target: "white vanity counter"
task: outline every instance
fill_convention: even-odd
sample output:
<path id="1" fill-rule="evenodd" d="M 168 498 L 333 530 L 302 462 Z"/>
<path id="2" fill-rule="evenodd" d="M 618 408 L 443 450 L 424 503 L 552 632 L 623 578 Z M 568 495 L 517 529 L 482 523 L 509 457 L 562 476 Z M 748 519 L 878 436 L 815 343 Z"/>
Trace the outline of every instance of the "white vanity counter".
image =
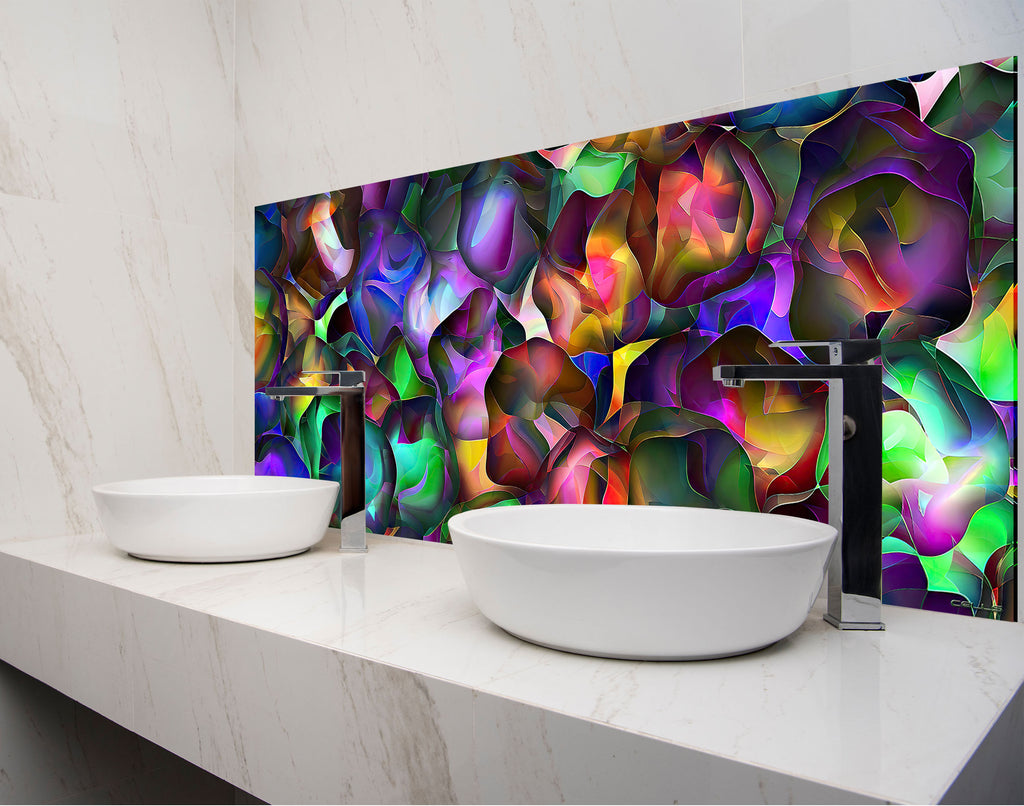
<path id="1" fill-rule="evenodd" d="M 252 563 L 185 565 L 138 561 L 114 549 L 101 534 L 0 544 L 0 658 L 137 733 L 270 802 L 686 802 L 1021 801 L 1024 792 L 1024 626 L 886 607 L 887 632 L 840 632 L 824 624 L 816 611 L 792 637 L 755 654 L 713 661 L 658 663 L 585 658 L 527 644 L 502 632 L 481 616 L 468 596 L 451 546 L 372 536 L 366 555 L 340 555 L 334 538 L 296 557 Z"/>

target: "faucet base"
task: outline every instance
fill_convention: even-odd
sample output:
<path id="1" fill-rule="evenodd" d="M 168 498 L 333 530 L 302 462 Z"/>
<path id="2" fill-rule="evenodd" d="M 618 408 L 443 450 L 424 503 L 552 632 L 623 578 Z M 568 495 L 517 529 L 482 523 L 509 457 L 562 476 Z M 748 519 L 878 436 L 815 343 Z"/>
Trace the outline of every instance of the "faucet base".
<path id="1" fill-rule="evenodd" d="M 826 613 L 823 617 L 825 621 L 837 629 L 846 630 L 881 631 L 886 629 L 885 624 L 881 622 L 864 622 L 842 621 Z"/>
<path id="2" fill-rule="evenodd" d="M 326 540 L 337 541 L 338 551 L 342 553 L 366 553 L 368 549 L 364 530 L 344 521 L 342 527 L 328 527 L 326 531 Z"/>
<path id="3" fill-rule="evenodd" d="M 368 551 L 366 535 L 367 536 L 365 516 L 365 509 L 361 509 L 353 513 L 343 516 L 340 522 L 340 528 L 329 530 L 338 533 L 339 543 L 339 551 L 343 553 L 364 553 Z"/>

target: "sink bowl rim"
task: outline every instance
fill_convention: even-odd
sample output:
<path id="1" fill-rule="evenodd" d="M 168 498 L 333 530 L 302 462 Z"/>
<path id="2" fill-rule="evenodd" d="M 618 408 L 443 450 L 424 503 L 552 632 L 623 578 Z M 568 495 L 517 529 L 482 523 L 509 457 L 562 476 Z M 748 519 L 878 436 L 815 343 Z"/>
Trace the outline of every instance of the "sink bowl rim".
<path id="1" fill-rule="evenodd" d="M 278 476 L 234 475 L 187 475 L 131 479 L 94 485 L 93 492 L 101 528 L 114 547 L 137 558 L 167 562 L 206 563 L 240 562 L 284 557 L 303 552 L 322 540 L 336 505 L 339 485 L 337 481 Z"/>
<path id="2" fill-rule="evenodd" d="M 742 554 L 746 556 L 790 553 L 797 549 L 808 549 L 836 541 L 838 531 L 828 524 L 787 515 L 697 507 L 649 505 L 565 504 L 551 504 L 532 504 L 513 507 L 490 507 L 458 513 L 448 520 L 450 530 L 452 521 L 469 539 L 530 551 L 653 556 L 686 556 Z M 476 515 L 503 510 L 518 510 L 528 508 L 533 510 L 577 508 L 598 509 L 619 508 L 627 507 L 708 512 L 728 512 L 730 516 L 736 516 L 754 521 L 767 518 L 777 525 L 789 525 L 807 533 L 799 540 L 779 543 L 775 545 L 744 546 L 668 547 L 647 547 L 627 544 L 606 546 L 576 545 L 565 543 L 543 543 L 486 534 L 470 526 Z"/>
<path id="3" fill-rule="evenodd" d="M 107 496 L 176 498 L 213 496 L 222 497 L 226 496 L 237 497 L 257 495 L 262 496 L 281 492 L 294 493 L 329 487 L 338 488 L 338 482 L 324 479 L 314 479 L 284 476 L 268 476 L 237 474 L 218 475 L 214 474 L 197 475 L 179 475 L 128 479 L 101 483 L 93 486 L 94 494 Z M 188 489 L 162 489 L 157 485 L 167 482 L 193 482 L 199 486 Z M 232 488 L 222 482 L 239 482 L 254 483 L 251 488 Z M 210 485 L 203 489 L 202 482 Z"/>
<path id="4" fill-rule="evenodd" d="M 453 544 L 470 595 L 482 615 L 511 635 L 543 646 L 584 655 L 635 660 L 680 661 L 729 657 L 762 649 L 795 632 L 806 620 L 839 537 L 830 525 L 791 516 L 700 507 L 633 505 L 632 511 L 621 505 L 536 504 L 532 505 L 460 513 L 448 521 Z M 557 515 L 543 511 L 558 508 Z"/>

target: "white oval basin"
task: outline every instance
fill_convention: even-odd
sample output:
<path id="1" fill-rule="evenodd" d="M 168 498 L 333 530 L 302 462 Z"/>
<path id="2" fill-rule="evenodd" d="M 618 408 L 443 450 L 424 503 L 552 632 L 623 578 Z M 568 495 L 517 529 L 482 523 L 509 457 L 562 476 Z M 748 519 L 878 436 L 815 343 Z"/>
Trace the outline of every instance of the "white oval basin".
<path id="1" fill-rule="evenodd" d="M 97 485 L 93 490 L 104 531 L 115 547 L 143 559 L 185 562 L 225 562 L 282 557 L 302 552 L 321 540 L 335 507 L 339 486 L 335 481 L 265 476 L 191 476 L 124 481 Z"/>
<path id="2" fill-rule="evenodd" d="M 540 645 L 587 655 L 644 660 L 684 660 L 723 657 L 757 650 L 784 638 L 803 624 L 820 587 L 837 531 L 832 526 L 786 516 L 681 507 L 574 505 L 553 504 L 489 508 L 458 514 L 449 520 L 452 541 L 470 593 L 484 615 L 509 633 Z"/>

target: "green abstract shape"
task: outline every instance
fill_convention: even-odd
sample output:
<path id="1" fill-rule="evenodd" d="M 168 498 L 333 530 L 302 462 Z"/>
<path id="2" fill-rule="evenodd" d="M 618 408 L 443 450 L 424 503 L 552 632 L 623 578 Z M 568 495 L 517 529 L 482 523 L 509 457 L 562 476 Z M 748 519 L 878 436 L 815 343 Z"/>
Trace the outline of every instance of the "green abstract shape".
<path id="1" fill-rule="evenodd" d="M 496 306 L 496 322 L 501 332 L 501 351 L 506 351 L 521 344 L 526 341 L 526 331 L 522 324 L 510 314 L 504 304 L 498 299 Z"/>
<path id="2" fill-rule="evenodd" d="M 972 517 L 963 537 L 957 545 L 957 549 L 980 570 L 984 571 L 992 554 L 1001 547 L 1014 544 L 1014 505 L 1009 501 L 1004 499 L 981 507 Z"/>
<path id="3" fill-rule="evenodd" d="M 967 562 L 959 551 L 954 550 L 951 554 L 951 565 L 946 578 L 964 598 L 976 606 L 980 604 L 986 586 L 984 577 L 979 569 L 963 567 L 962 563 Z"/>
<path id="4" fill-rule="evenodd" d="M 337 309 L 346 303 L 348 298 L 347 290 L 343 290 L 334 298 L 322 316 L 316 319 L 314 324 L 316 337 L 325 343 L 328 343 L 328 329 L 330 321 Z"/>
<path id="5" fill-rule="evenodd" d="M 882 508 L 882 533 L 886 539 L 891 538 L 893 532 L 899 527 L 903 520 L 901 508 L 890 504 L 883 503 Z M 883 554 L 894 549 L 887 549 L 883 541 Z M 915 553 L 908 545 L 907 547 L 909 553 Z"/>
<path id="6" fill-rule="evenodd" d="M 886 370 L 885 383 L 907 401 L 931 441 L 940 452 L 947 456 L 980 456 L 986 460 L 986 475 L 996 480 L 1006 477 L 1005 458 L 1009 453 L 1007 435 L 989 400 L 985 398 L 969 374 L 954 360 L 931 344 L 920 342 L 902 342 L 887 346 L 883 354 Z"/>
<path id="7" fill-rule="evenodd" d="M 942 349 L 961 365 L 972 377 L 984 395 L 991 400 L 1012 401 L 1016 396 L 1016 348 L 1014 335 L 1005 318 L 997 313 L 992 313 L 985 320 L 979 333 L 970 340 L 958 342 L 943 342 Z"/>
<path id="8" fill-rule="evenodd" d="M 311 477 L 315 477 L 320 464 L 322 445 L 322 418 L 317 417 L 325 398 L 311 398 L 304 398 L 309 402 L 303 414 L 298 421 L 298 436 L 303 460 L 310 471 Z M 319 405 L 313 401 L 321 401 Z"/>
<path id="9" fill-rule="evenodd" d="M 828 468 L 829 460 L 829 441 L 826 434 L 826 438 L 821 441 L 816 461 L 815 478 L 819 485 L 822 485 Z M 826 492 L 827 496 L 827 485 L 824 485 Z"/>
<path id="10" fill-rule="evenodd" d="M 447 468 L 447 454 L 443 447 L 434 440 L 425 438 L 411 443 L 400 443 L 392 446 L 398 473 L 396 480 L 396 496 L 403 522 L 416 525 L 427 535 L 439 522 L 438 514 L 443 515 L 447 507 L 438 513 L 439 506 L 445 497 L 445 481 Z"/>
<path id="11" fill-rule="evenodd" d="M 386 353 L 379 358 L 377 364 L 377 370 L 395 387 L 400 399 L 409 400 L 417 397 L 433 395 L 433 388 L 426 384 L 417 372 L 410 355 L 406 341 L 402 338 L 393 342 Z"/>
<path id="12" fill-rule="evenodd" d="M 891 535 L 886 535 L 882 541 L 882 550 L 883 554 L 899 553 L 914 556 L 918 555 L 915 549 L 904 541 Z"/>
<path id="13" fill-rule="evenodd" d="M 449 519 L 459 513 L 494 507 L 522 506 L 521 502 L 510 492 L 503 490 L 490 490 L 468 501 L 454 505 L 446 517 L 441 529 L 440 543 L 452 543 L 449 527 Z"/>
<path id="14" fill-rule="evenodd" d="M 939 350 L 952 358 L 971 378 L 983 395 L 993 401 L 1011 401 L 1016 399 L 1016 273 L 1011 250 L 1000 250 L 990 263 L 977 288 L 971 312 L 967 319 L 957 330 L 940 338 L 936 345 Z"/>
<path id="15" fill-rule="evenodd" d="M 882 414 L 883 446 L 882 464 L 883 480 L 892 483 L 905 479 L 916 479 L 941 483 L 948 481 L 941 456 L 930 442 L 920 423 L 911 413 L 898 410 Z"/>
<path id="16" fill-rule="evenodd" d="M 643 440 L 632 454 L 629 479 L 629 503 L 722 508 L 745 511 L 756 511 L 752 468 L 749 458 L 738 443 L 724 447 L 733 437 L 721 431 L 700 431 L 700 440 L 694 435 L 683 437 L 655 437 Z M 700 489 L 707 474 L 714 479 L 712 489 Z M 705 473 L 708 463 L 714 464 L 714 474 Z"/>
<path id="17" fill-rule="evenodd" d="M 735 450 L 731 451 L 720 468 L 712 493 L 713 506 L 726 509 L 752 512 L 757 510 L 754 488 L 752 467 L 749 457 L 738 445 Z"/>
<path id="18" fill-rule="evenodd" d="M 420 204 L 423 192 L 423 187 L 421 183 L 417 182 L 410 183 L 402 210 L 402 215 L 408 223 L 418 223 L 420 214 Z"/>
<path id="19" fill-rule="evenodd" d="M 461 207 L 461 183 L 466 171 L 458 169 L 432 172 L 421 198 L 419 213 L 421 220 L 420 232 L 431 251 L 442 252 L 455 252 L 458 248 L 458 226 Z"/>
<path id="20" fill-rule="evenodd" d="M 919 555 L 919 559 L 927 577 L 929 590 L 942 592 L 959 593 L 960 589 L 949 577 L 954 552 L 950 551 L 940 555 L 934 556 Z"/>
<path id="21" fill-rule="evenodd" d="M 393 403 L 386 417 L 384 430 L 395 469 L 392 505 L 401 525 L 397 534 L 435 539 L 440 539 L 440 527 L 458 495 L 458 465 L 450 460 L 455 451 L 450 434 L 444 426 L 440 408 L 435 399 L 431 396 Z"/>
<path id="22" fill-rule="evenodd" d="M 976 189 L 980 194 L 981 205 L 978 211 L 987 219 L 995 218 L 1003 222 L 1013 222 L 1014 208 L 1013 209 L 1015 187 L 1013 143 L 1005 140 L 993 129 L 982 134 L 967 143 L 975 153 L 975 176 Z M 1006 114 L 1012 118 L 1014 109 L 1010 108 Z"/>
<path id="23" fill-rule="evenodd" d="M 691 487 L 686 470 L 690 443 L 684 438 L 656 437 L 644 440 L 633 452 L 630 464 L 629 487 L 629 504 L 648 504 L 672 506 L 711 507 L 712 501 Z"/>
<path id="24" fill-rule="evenodd" d="M 566 199 L 572 190 L 580 190 L 593 197 L 600 197 L 608 195 L 616 189 L 627 167 L 636 160 L 636 156 L 626 153 L 607 153 L 599 151 L 588 144 L 570 170 L 566 172 L 564 182 L 571 190 L 565 194 Z"/>
<path id="25" fill-rule="evenodd" d="M 384 533 L 388 524 L 394 523 L 397 516 L 397 510 L 394 499 L 396 470 L 394 460 L 387 437 L 379 426 L 372 420 L 367 418 L 364 425 L 366 442 L 365 497 L 367 504 L 367 525 L 370 530 L 379 533 Z"/>
<path id="26" fill-rule="evenodd" d="M 966 141 L 974 138 L 996 125 L 1005 111 L 1015 99 L 1017 76 L 983 63 L 962 66 L 940 95 L 924 121 L 936 131 L 947 136 Z"/>

